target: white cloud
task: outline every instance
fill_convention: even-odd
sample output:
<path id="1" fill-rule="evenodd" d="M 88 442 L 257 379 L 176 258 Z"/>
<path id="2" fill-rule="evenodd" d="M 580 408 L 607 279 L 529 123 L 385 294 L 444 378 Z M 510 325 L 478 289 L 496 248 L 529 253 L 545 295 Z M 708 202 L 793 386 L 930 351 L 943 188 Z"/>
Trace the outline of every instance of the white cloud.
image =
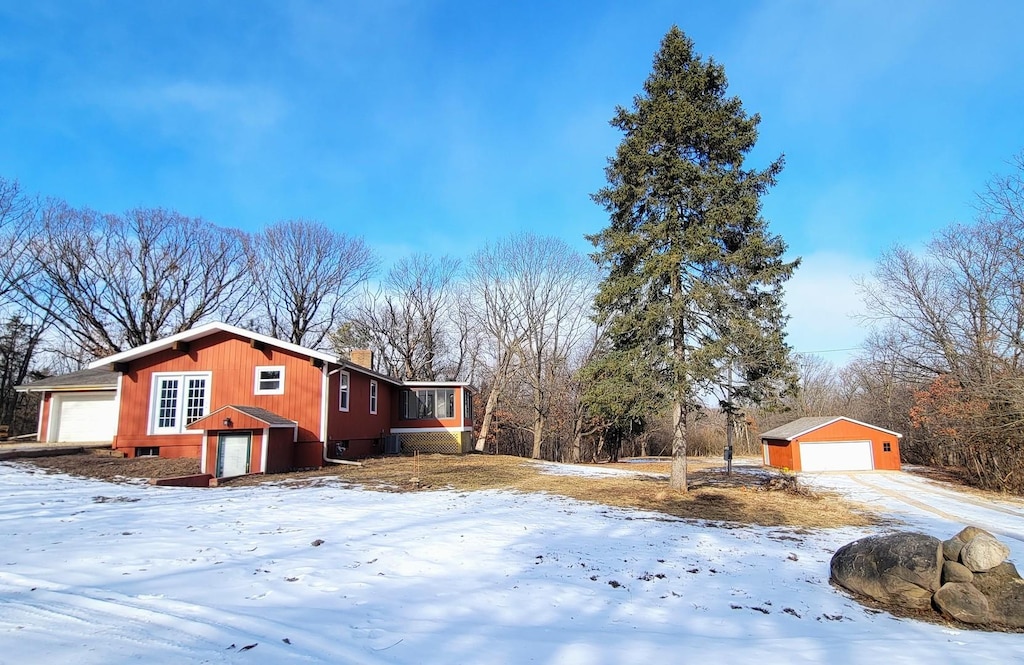
<path id="1" fill-rule="evenodd" d="M 278 130 L 287 113 L 287 103 L 275 90 L 256 85 L 216 83 L 186 80 L 155 82 L 103 91 L 92 99 L 112 116 L 129 125 L 141 125 L 150 133 L 171 139 L 179 145 L 192 145 L 195 149 L 205 152 L 215 148 L 220 155 L 239 158 Z"/>

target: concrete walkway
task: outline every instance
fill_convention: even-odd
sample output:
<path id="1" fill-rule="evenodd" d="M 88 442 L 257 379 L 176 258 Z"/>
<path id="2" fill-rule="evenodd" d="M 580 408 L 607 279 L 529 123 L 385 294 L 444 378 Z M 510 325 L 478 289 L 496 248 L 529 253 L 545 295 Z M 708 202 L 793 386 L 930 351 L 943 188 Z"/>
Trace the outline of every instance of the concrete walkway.
<path id="1" fill-rule="evenodd" d="M 13 459 L 25 457 L 37 457 L 51 455 L 73 454 L 81 452 L 87 449 L 107 449 L 111 448 L 111 442 L 64 442 L 9 441 L 0 443 L 0 460 Z"/>

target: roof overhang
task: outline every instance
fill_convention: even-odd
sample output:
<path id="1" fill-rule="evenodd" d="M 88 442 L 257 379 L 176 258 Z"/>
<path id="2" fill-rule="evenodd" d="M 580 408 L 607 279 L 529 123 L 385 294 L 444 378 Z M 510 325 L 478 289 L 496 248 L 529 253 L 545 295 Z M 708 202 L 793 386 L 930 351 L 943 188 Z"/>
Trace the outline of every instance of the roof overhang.
<path id="1" fill-rule="evenodd" d="M 327 363 L 341 364 L 337 356 L 284 341 L 220 322 L 212 322 L 103 358 L 94 361 L 87 367 L 94 369 L 113 365 L 117 363 L 125 363 L 158 352 L 171 349 L 182 343 L 199 339 L 218 332 L 225 332 L 267 345 L 288 351 Z"/>
<path id="2" fill-rule="evenodd" d="M 272 413 L 268 413 L 274 420 L 272 421 L 234 405 L 226 405 L 191 423 L 187 429 L 193 431 L 236 429 L 240 430 L 282 428 L 297 428 L 297 422 Z M 230 425 L 224 425 L 225 418 L 229 421 Z"/>
<path id="3" fill-rule="evenodd" d="M 16 392 L 30 393 L 35 392 L 94 392 L 107 391 L 114 392 L 118 389 L 116 385 L 104 384 L 102 385 L 90 384 L 63 386 L 56 386 L 34 385 L 19 385 L 14 388 Z"/>
<path id="4" fill-rule="evenodd" d="M 392 384 L 398 386 L 404 385 L 402 381 L 398 380 L 393 377 L 374 371 L 364 366 L 345 359 L 335 359 L 332 363 L 337 365 L 342 369 L 348 371 L 355 371 L 366 375 L 372 378 L 381 380 Z"/>
<path id="5" fill-rule="evenodd" d="M 762 435 L 761 439 L 792 441 L 809 433 L 823 428 L 833 424 L 839 421 L 844 421 L 856 424 L 889 434 L 898 438 L 902 438 L 902 434 L 892 431 L 867 423 L 843 416 L 838 416 L 826 422 L 809 427 L 804 430 L 792 435 L 783 437 L 766 437 Z"/>
<path id="6" fill-rule="evenodd" d="M 460 387 L 475 393 L 479 391 L 469 382 L 455 381 L 402 381 L 401 386 L 416 388 L 441 387 Z"/>

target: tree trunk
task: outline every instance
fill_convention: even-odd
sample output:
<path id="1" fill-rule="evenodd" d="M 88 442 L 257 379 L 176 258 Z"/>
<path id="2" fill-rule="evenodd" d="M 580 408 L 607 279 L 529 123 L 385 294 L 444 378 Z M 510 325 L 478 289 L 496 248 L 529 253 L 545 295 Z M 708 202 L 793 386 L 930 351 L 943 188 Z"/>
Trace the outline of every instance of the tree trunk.
<path id="1" fill-rule="evenodd" d="M 688 491 L 687 481 L 686 438 L 686 422 L 683 403 L 678 400 L 673 406 L 673 432 L 671 473 L 669 483 L 670 489 L 686 492 Z"/>
<path id="2" fill-rule="evenodd" d="M 534 422 L 533 433 L 533 444 L 531 457 L 534 459 L 540 459 L 543 439 L 544 422 L 545 418 L 541 415 L 538 415 Z"/>
<path id="3" fill-rule="evenodd" d="M 534 387 L 534 420 L 532 429 L 533 437 L 533 444 L 531 457 L 534 459 L 540 459 L 545 424 L 545 420 L 543 400 L 543 394 L 539 387 Z"/>
<path id="4" fill-rule="evenodd" d="M 685 409 L 687 405 L 686 394 L 683 389 L 686 377 L 680 374 L 685 373 L 686 349 L 686 325 L 683 314 L 684 310 L 684 297 L 680 274 L 677 269 L 672 275 L 670 284 L 673 316 L 672 323 L 672 355 L 674 362 L 674 387 L 673 422 L 672 461 L 669 489 L 688 492 L 686 463 L 687 445 L 686 418 Z"/>
<path id="5" fill-rule="evenodd" d="M 478 438 L 475 447 L 476 452 L 484 452 L 486 449 L 486 443 L 494 412 L 496 409 L 500 391 L 497 385 L 491 387 L 492 388 L 488 396 L 480 429 Z"/>

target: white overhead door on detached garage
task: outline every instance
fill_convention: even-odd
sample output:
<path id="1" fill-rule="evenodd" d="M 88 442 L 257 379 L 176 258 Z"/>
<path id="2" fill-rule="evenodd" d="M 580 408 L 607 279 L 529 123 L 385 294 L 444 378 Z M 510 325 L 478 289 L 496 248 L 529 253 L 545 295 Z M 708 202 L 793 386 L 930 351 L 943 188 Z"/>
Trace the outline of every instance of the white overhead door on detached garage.
<path id="1" fill-rule="evenodd" d="M 800 449 L 801 469 L 806 472 L 811 471 L 843 471 L 870 470 L 874 468 L 871 445 L 871 441 L 844 441 L 842 442 L 800 442 Z"/>
<path id="2" fill-rule="evenodd" d="M 59 442 L 108 442 L 113 440 L 117 414 L 116 415 L 115 393 L 111 392 L 54 394 L 52 398 L 51 410 L 53 410 L 49 440 Z"/>

